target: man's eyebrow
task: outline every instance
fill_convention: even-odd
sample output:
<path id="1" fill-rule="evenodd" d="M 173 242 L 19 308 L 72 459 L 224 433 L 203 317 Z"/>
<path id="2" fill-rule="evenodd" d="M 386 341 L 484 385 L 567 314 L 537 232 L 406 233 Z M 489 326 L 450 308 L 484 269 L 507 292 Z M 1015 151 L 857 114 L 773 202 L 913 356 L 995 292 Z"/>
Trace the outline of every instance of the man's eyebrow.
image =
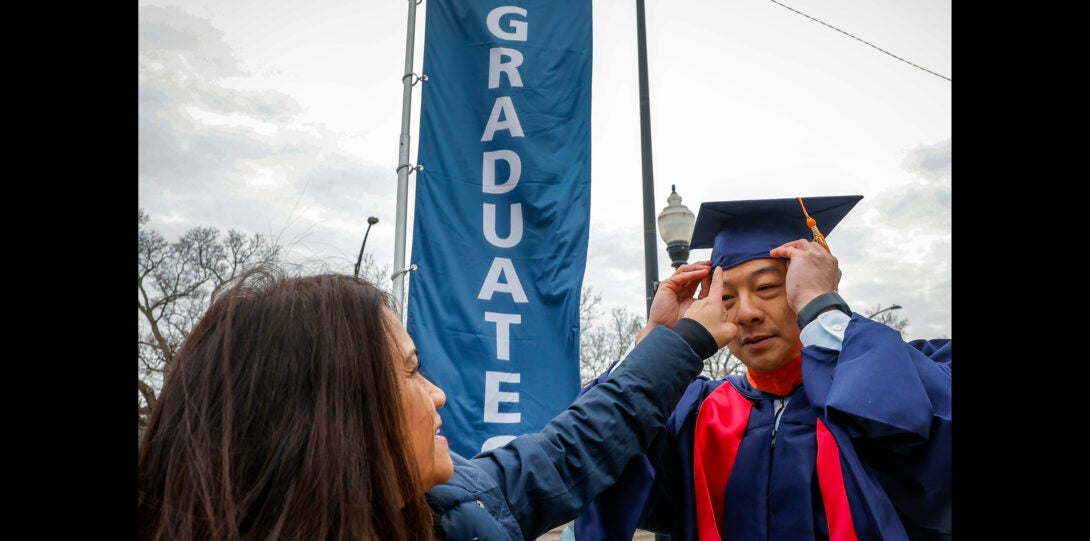
<path id="1" fill-rule="evenodd" d="M 750 272 L 748 279 L 754 279 L 767 274 L 779 274 L 782 272 L 783 268 L 774 264 L 770 264 L 757 268 Z M 723 293 L 723 299 L 734 295 L 725 290 Z M 724 283 L 724 287 L 733 287 Z"/>
<path id="2" fill-rule="evenodd" d="M 764 274 L 773 273 L 777 273 L 781 271 L 782 267 L 770 264 L 756 269 L 750 273 L 750 277 L 757 277 Z"/>

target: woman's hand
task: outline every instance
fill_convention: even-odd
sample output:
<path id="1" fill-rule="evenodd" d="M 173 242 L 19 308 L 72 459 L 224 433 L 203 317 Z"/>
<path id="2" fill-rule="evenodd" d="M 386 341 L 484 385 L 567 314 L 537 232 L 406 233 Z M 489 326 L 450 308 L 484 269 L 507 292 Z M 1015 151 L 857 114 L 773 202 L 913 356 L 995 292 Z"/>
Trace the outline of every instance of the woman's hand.
<path id="1" fill-rule="evenodd" d="M 671 277 L 659 284 L 652 302 L 649 312 L 647 324 L 638 332 L 636 339 L 637 343 L 656 326 L 664 325 L 671 329 L 697 299 L 707 296 L 712 274 L 710 261 L 702 261 L 680 266 Z M 700 297 L 694 297 L 699 289 Z"/>

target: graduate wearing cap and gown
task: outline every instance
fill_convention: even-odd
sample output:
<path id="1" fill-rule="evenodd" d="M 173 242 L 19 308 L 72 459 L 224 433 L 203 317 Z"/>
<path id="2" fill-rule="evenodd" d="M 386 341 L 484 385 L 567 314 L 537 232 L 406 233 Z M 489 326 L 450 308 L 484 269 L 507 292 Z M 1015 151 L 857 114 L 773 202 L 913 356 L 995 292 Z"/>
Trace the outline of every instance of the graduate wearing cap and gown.
<path id="1" fill-rule="evenodd" d="M 723 300 L 740 331 L 727 348 L 748 367 L 746 374 L 713 381 L 702 376 L 691 384 L 645 454 L 629 463 L 619 482 L 596 499 L 574 526 L 576 541 L 630 540 L 636 528 L 670 535 L 671 541 L 710 540 L 757 541 L 951 539 L 951 340 L 943 339 L 904 341 L 898 331 L 853 312 L 836 291 L 841 273 L 821 230 L 830 233 L 862 196 L 839 196 L 703 203 L 700 208 L 691 243 L 692 248 L 712 247 L 711 265 L 724 268 Z M 650 321 L 645 329 L 672 321 Z"/>

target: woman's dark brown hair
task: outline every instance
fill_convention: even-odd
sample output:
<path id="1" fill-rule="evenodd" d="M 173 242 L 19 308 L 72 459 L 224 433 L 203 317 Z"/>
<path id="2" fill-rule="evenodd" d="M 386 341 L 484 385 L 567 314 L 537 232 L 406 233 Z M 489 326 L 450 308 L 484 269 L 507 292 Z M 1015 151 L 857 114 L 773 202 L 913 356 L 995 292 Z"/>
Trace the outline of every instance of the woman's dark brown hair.
<path id="1" fill-rule="evenodd" d="M 215 300 L 178 351 L 140 444 L 138 457 L 138 538 L 148 540 L 418 540 L 432 537 L 432 521 L 403 430 L 395 347 L 390 332 L 397 319 L 383 316 L 391 298 L 367 281 L 352 276 L 333 274 L 289 278 L 272 269 L 257 269 L 245 275 Z"/>

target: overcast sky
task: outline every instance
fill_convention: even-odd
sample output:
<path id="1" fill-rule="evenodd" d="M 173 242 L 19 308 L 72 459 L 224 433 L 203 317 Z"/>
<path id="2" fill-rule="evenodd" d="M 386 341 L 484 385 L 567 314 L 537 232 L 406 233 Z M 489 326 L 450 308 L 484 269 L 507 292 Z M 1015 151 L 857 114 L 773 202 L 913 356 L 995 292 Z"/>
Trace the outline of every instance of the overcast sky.
<path id="1" fill-rule="evenodd" d="M 898 303 L 908 338 L 952 337 L 951 302 L 951 2 L 947 0 L 752 0 L 645 1 L 656 214 L 666 205 L 672 184 L 694 214 L 703 201 L 861 194 L 864 198 L 828 238 L 843 271 L 840 291 L 856 311 Z M 367 250 L 378 264 L 393 267 L 398 153 L 408 14 L 408 1 L 280 0 L 139 1 L 139 205 L 151 218 L 149 225 L 172 241 L 192 227 L 205 226 L 271 235 L 296 260 L 320 260 L 341 271 L 352 272 L 370 215 L 380 219 L 368 235 Z M 604 307 L 624 306 L 641 315 L 645 312 L 641 148 L 635 9 L 633 0 L 597 0 L 593 4 L 592 207 L 585 285 L 603 296 Z M 414 71 L 422 70 L 426 0 L 417 5 Z M 413 90 L 410 162 L 415 163 L 420 101 L 419 84 Z M 414 175 L 410 175 L 406 260 L 411 257 Z M 663 242 L 656 236 L 661 280 L 673 272 Z M 708 259 L 710 250 L 694 250 L 689 261 Z"/>

